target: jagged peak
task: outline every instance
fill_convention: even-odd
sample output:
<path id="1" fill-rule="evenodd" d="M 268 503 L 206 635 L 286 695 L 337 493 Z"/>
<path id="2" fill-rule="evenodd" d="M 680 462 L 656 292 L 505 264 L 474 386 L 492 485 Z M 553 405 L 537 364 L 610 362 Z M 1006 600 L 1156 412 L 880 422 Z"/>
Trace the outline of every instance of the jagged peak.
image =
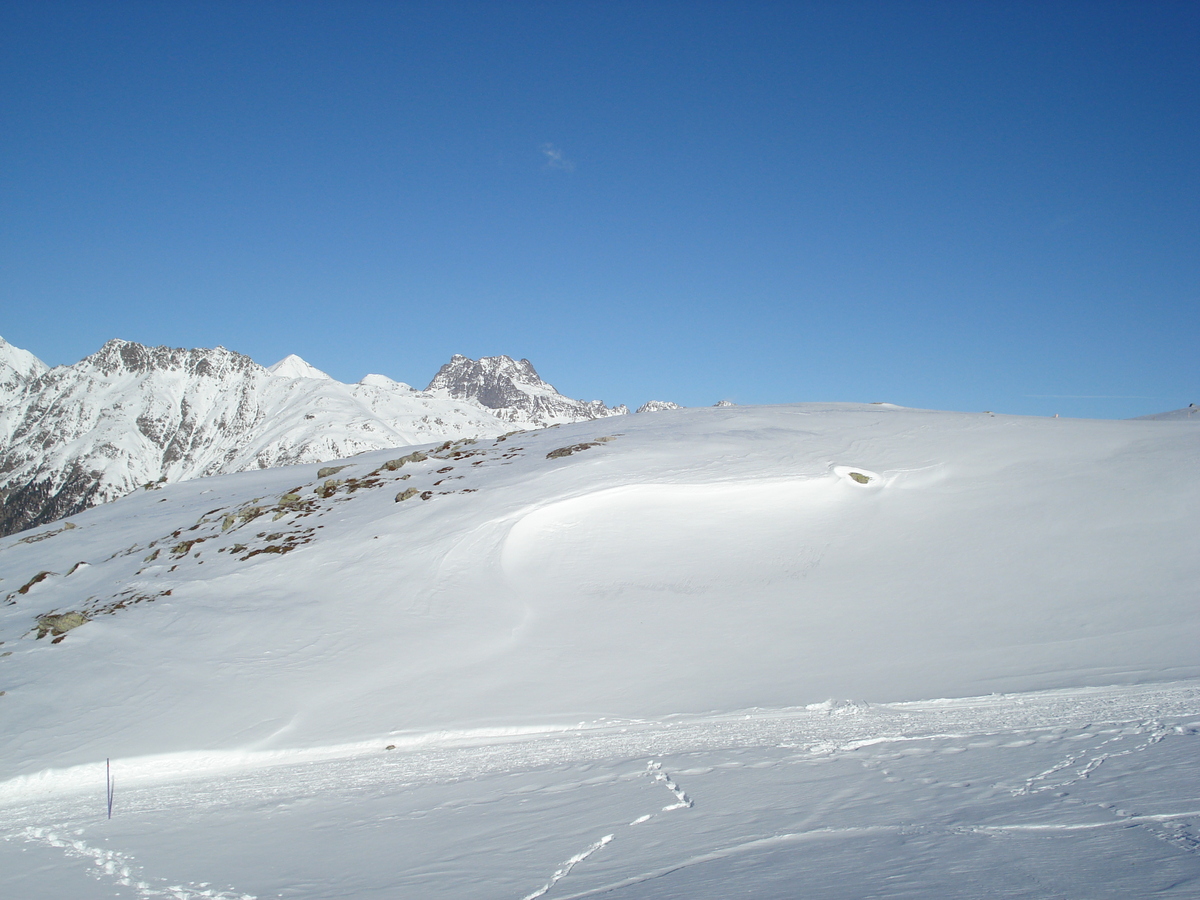
<path id="1" fill-rule="evenodd" d="M 333 380 L 329 375 L 313 366 L 296 354 L 290 354 L 271 366 L 267 367 L 267 371 L 278 377 L 299 378 L 305 378 Z"/>
<path id="2" fill-rule="evenodd" d="M 636 410 L 637 413 L 656 412 L 673 410 L 682 408 L 680 405 L 670 401 L 662 401 L 652 400 L 646 402 Z"/>
<path id="3" fill-rule="evenodd" d="M 223 377 L 234 371 L 264 370 L 249 357 L 220 346 L 213 348 L 173 348 L 165 346 L 152 347 L 121 339 L 114 339 L 106 342 L 100 350 L 80 361 L 75 367 L 83 369 L 91 368 L 105 375 L 112 375 L 122 371 L 137 373 L 148 373 L 154 371 L 182 371 L 198 376 Z"/>
<path id="4" fill-rule="evenodd" d="M 483 357 L 477 360 L 455 353 L 448 362 L 442 366 L 427 387 L 427 391 L 442 389 L 450 390 L 452 394 L 463 389 L 468 383 L 485 387 L 503 379 L 515 384 L 542 389 L 554 392 L 554 388 L 540 378 L 532 363 L 527 359 L 516 360 L 506 355 Z"/>
<path id="5" fill-rule="evenodd" d="M 626 413 L 626 408 L 609 409 L 602 402 L 573 400 L 559 393 L 554 386 L 542 380 L 529 359 L 516 360 L 505 355 L 474 359 L 456 353 L 447 364 L 442 366 L 426 388 L 427 392 L 443 392 L 452 398 L 472 401 L 490 410 L 501 410 L 509 420 L 541 424 L 557 421 L 576 421 Z"/>

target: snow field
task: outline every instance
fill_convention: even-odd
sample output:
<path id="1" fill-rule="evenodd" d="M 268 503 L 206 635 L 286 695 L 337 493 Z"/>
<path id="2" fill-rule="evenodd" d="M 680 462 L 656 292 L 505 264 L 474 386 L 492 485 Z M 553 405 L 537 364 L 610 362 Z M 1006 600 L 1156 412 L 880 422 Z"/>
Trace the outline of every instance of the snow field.
<path id="1" fill-rule="evenodd" d="M 0 542 L 0 740 L 0 889 L 17 897 L 252 898 L 725 898 L 744 888 L 757 897 L 1065 897 L 1196 896 L 1200 661 L 1200 475 L 1195 421 L 1095 422 L 941 413 L 844 404 L 681 411 L 439 447 L 394 468 L 396 449 L 328 463 L 167 485 Z M 39 615 L 85 610 L 92 620 L 64 635 L 35 639 Z M 104 820 L 103 759 L 112 757 L 118 790 L 113 821 Z"/>
<path id="2" fill-rule="evenodd" d="M 104 820 L 102 789 L 7 804 L 0 862 L 22 897 L 256 898 L 453 896 L 466 898 L 727 896 L 729 885 L 753 884 L 755 896 L 778 897 L 922 896 L 973 897 L 983 884 L 998 897 L 1193 895 L 1200 883 L 1200 775 L 1192 764 L 1200 747 L 1200 685 L 1192 683 L 875 706 L 815 704 L 812 710 L 764 711 L 590 727 L 556 734 L 510 736 L 509 742 L 420 746 L 263 768 L 257 765 L 120 787 L 114 819 Z M 123 786 L 141 763 L 127 759 L 114 766 Z"/>

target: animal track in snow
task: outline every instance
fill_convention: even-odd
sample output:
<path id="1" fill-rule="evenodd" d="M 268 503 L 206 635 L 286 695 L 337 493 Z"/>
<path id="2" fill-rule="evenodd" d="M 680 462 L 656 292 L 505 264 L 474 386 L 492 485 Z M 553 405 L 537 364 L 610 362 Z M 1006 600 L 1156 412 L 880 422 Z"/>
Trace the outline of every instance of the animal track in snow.
<path id="1" fill-rule="evenodd" d="M 613 840 L 614 834 L 609 834 L 565 862 L 556 870 L 547 883 L 537 890 L 525 896 L 522 900 L 535 900 L 550 891 L 556 883 L 569 874 L 573 867 Z M 675 797 L 677 802 L 663 807 L 663 812 L 693 807 L 693 802 L 662 768 L 662 764 L 651 759 L 647 764 L 646 774 L 653 776 L 654 780 L 662 783 Z M 655 814 L 645 814 L 628 823 L 628 827 L 639 825 L 653 818 Z"/>
<path id="2" fill-rule="evenodd" d="M 647 765 L 647 773 L 653 775 L 655 781 L 663 783 L 665 787 L 672 792 L 677 799 L 676 803 L 663 807 L 663 812 L 684 808 L 690 808 L 694 805 L 692 800 L 687 795 L 670 777 L 662 768 L 661 764 L 651 760 Z"/>
<path id="3" fill-rule="evenodd" d="M 156 885 L 144 879 L 132 858 L 117 851 L 93 847 L 81 840 L 62 836 L 50 828 L 29 827 L 14 836 L 64 850 L 67 855 L 92 861 L 97 877 L 110 877 L 116 884 L 133 888 L 143 900 L 233 900 L 256 900 L 254 895 L 231 891 L 219 891 L 206 884 L 168 884 L 166 879 L 152 879 Z"/>
<path id="4" fill-rule="evenodd" d="M 1012 790 L 1013 795 L 1023 795 L 1060 789 L 1086 778 L 1108 759 L 1118 758 L 1140 752 L 1157 743 L 1173 731 L 1159 722 L 1142 722 L 1131 731 L 1126 728 L 1120 729 L 1117 734 L 1103 741 L 1095 747 L 1068 756 L 1048 769 L 1026 780 L 1024 786 Z M 1148 735 L 1146 740 L 1133 747 L 1114 752 L 1106 752 L 1100 749 L 1134 735 Z M 1059 773 L 1071 768 L 1090 755 L 1090 759 L 1063 780 L 1047 780 Z"/>

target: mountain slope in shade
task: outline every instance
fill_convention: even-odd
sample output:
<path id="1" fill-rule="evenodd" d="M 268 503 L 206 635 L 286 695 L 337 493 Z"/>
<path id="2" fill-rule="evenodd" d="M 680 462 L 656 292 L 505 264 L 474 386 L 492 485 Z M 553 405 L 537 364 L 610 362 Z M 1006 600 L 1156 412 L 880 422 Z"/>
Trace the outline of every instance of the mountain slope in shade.
<path id="1" fill-rule="evenodd" d="M 516 361 L 507 356 L 487 357 L 475 360 L 456 354 L 432 379 L 426 390 L 436 395 L 475 402 L 506 421 L 527 426 L 540 427 L 627 414 L 629 409 L 623 405 L 608 409 L 601 401 L 572 400 L 563 396 L 551 385 L 543 381 L 527 358 Z"/>
<path id="2" fill-rule="evenodd" d="M 6 399 L 0 411 L 0 473 L 0 533 L 10 533 L 55 520 L 138 489 L 215 474 L 338 458 L 370 450 L 469 436 L 489 436 L 543 421 L 528 410 L 555 410 L 556 422 L 593 418 L 592 407 L 558 396 L 549 386 L 524 380 L 508 393 L 523 402 L 535 388 L 536 403 L 511 410 L 487 408 L 471 397 L 456 398 L 449 392 L 424 393 L 376 374 L 353 386 L 339 383 L 295 355 L 265 369 L 246 356 L 221 348 L 184 350 L 115 340 L 77 364 L 47 370 L 34 356 L 5 343 L 0 349 L 0 385 Z M 490 384 L 497 392 L 505 389 L 505 372 L 494 372 Z"/>

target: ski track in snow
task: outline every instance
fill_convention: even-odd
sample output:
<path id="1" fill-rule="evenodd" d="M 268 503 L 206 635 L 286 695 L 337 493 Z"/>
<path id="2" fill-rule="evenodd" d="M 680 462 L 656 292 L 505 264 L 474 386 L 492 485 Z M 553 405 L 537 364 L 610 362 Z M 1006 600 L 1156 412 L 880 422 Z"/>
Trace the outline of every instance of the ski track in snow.
<path id="1" fill-rule="evenodd" d="M 613 833 L 603 837 L 579 853 L 574 855 L 564 862 L 560 868 L 555 871 L 549 880 L 544 886 L 525 896 L 522 900 L 533 900 L 544 895 L 562 879 L 567 876 L 575 866 L 612 841 L 614 837 Z"/>
<path id="2" fill-rule="evenodd" d="M 358 748 L 324 758 L 268 763 L 248 757 L 242 767 L 188 775 L 184 765 L 138 780 L 135 760 L 113 761 L 123 770 L 126 789 L 118 799 L 118 815 L 184 807 L 219 808 L 266 797 L 366 789 L 383 785 L 461 782 L 465 775 L 523 771 L 584 761 L 609 760 L 619 769 L 653 751 L 641 774 L 668 789 L 675 802 L 627 822 L 629 829 L 669 812 L 693 808 L 694 802 L 664 766 L 663 757 L 700 751 L 787 750 L 792 760 L 831 761 L 868 755 L 862 763 L 889 782 L 899 782 L 890 761 L 915 752 L 957 753 L 982 746 L 1049 748 L 1081 741 L 1054 764 L 995 787 L 1012 797 L 1047 797 L 1092 778 L 1108 762 L 1145 753 L 1170 736 L 1200 736 L 1200 692 L 1194 681 L 1177 684 L 1051 692 L 856 707 L 833 715 L 826 709 L 766 710 L 526 733 L 466 735 L 444 734 L 440 740 L 414 740 L 408 750 L 381 755 Z M 1116 803 L 1091 802 L 1112 816 L 1105 821 L 1069 820 L 950 825 L 916 821 L 905 824 L 822 825 L 729 843 L 562 897 L 568 900 L 612 892 L 704 863 L 781 846 L 817 840 L 892 834 L 994 835 L 1047 834 L 1138 828 L 1188 855 L 1200 854 L 1200 810 L 1132 810 Z M 2 837 L 39 843 L 93 863 L 95 876 L 135 889 L 142 900 L 253 900 L 252 894 L 144 875 L 130 854 L 93 847 L 79 839 L 75 825 L 89 817 L 92 803 L 69 778 L 58 791 L 47 791 L 49 776 L 34 784 L 18 779 L 0 785 L 0 802 L 15 829 Z M 610 832 L 561 863 L 545 883 L 521 900 L 535 900 L 552 892 L 581 863 L 618 838 Z"/>
<path id="3" fill-rule="evenodd" d="M 67 856 L 88 860 L 93 863 L 95 877 L 111 879 L 115 884 L 135 889 L 143 900 L 246 900 L 258 900 L 254 895 L 233 891 L 216 890 L 207 884 L 170 884 L 168 879 L 155 878 L 148 880 L 131 857 L 118 851 L 94 847 L 81 840 L 62 835 L 53 829 L 44 827 L 26 827 L 17 837 L 63 850 Z"/>
<path id="4" fill-rule="evenodd" d="M 1149 721 L 1136 726 L 1112 730 L 1116 732 L 1113 736 L 1103 741 L 1100 747 L 1069 755 L 1050 768 L 1028 779 L 1023 787 L 1013 790 L 1014 796 L 1046 791 L 1059 790 L 1086 778 L 1107 760 L 1140 752 L 1160 741 L 1175 729 L 1165 728 L 1161 722 Z M 1134 747 L 1114 752 L 1097 752 L 1104 747 L 1119 741 L 1131 734 L 1147 734 L 1146 740 Z M 1049 781 L 1050 777 L 1067 771 L 1089 755 L 1089 760 L 1065 778 Z"/>
<path id="5" fill-rule="evenodd" d="M 546 884 L 537 890 L 525 896 L 522 900 L 533 900 L 544 895 L 562 879 L 568 875 L 573 867 L 612 841 L 616 835 L 609 834 L 579 853 L 571 857 L 554 873 Z M 677 802 L 663 807 L 661 812 L 668 812 L 692 807 L 694 803 L 663 768 L 661 762 L 649 760 L 646 767 L 646 774 L 652 776 L 656 783 L 662 783 L 676 798 Z M 653 814 L 645 814 L 630 822 L 627 827 L 632 827 L 653 819 Z"/>

